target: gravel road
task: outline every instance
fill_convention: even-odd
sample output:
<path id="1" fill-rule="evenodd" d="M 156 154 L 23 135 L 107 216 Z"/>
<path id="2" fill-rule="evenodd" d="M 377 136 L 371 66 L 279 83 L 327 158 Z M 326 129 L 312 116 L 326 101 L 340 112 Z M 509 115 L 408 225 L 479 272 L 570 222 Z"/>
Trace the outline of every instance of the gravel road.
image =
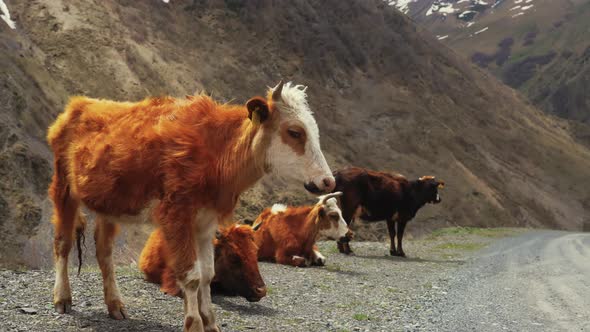
<path id="1" fill-rule="evenodd" d="M 401 317 L 422 322 L 419 330 L 448 331 L 590 331 L 590 234 L 552 231 L 536 231 L 497 241 L 471 258 L 468 263 L 453 272 L 447 287 L 447 293 L 444 297 L 435 299 L 436 304 L 428 311 L 422 311 L 411 317 Z"/>
<path id="2" fill-rule="evenodd" d="M 260 268 L 268 288 L 268 296 L 257 303 L 250 303 L 241 298 L 214 296 L 215 311 L 223 331 L 468 331 L 589 331 L 590 303 L 589 283 L 590 235 L 559 232 L 524 232 L 520 230 L 480 231 L 451 229 L 422 239 L 407 239 L 405 248 L 409 258 L 389 257 L 387 244 L 379 242 L 354 242 L 355 256 L 345 256 L 337 253 L 333 242 L 320 242 L 320 248 L 327 258 L 327 267 L 301 269 L 261 262 Z M 117 269 L 118 281 L 131 318 L 125 321 L 116 321 L 109 319 L 102 301 L 101 275 L 95 267 L 84 268 L 80 277 L 71 276 L 74 305 L 72 316 L 55 314 L 50 300 L 54 273 L 48 270 L 28 271 L 0 270 L 0 331 L 180 331 L 182 327 L 182 300 L 161 294 L 156 286 L 145 282 L 135 266 L 124 266 Z"/>

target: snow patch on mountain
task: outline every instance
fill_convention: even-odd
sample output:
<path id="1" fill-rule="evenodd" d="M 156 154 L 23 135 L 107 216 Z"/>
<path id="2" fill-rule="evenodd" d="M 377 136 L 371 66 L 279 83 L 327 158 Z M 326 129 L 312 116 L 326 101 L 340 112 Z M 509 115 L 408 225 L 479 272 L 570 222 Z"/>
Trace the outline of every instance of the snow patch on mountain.
<path id="1" fill-rule="evenodd" d="M 476 35 L 486 31 L 490 28 L 488 27 L 486 27 L 478 31 L 474 32 L 474 35 Z"/>
<path id="2" fill-rule="evenodd" d="M 412 4 L 421 3 L 431 4 L 424 16 L 439 15 L 445 17 L 453 13 L 457 19 L 467 22 L 477 21 L 479 16 L 485 14 L 493 15 L 496 8 L 502 4 L 510 7 L 509 11 L 519 11 L 512 17 L 523 15 L 525 11 L 533 8 L 533 0 L 383 0 L 390 6 L 394 6 L 405 14 L 412 15 L 413 8 L 421 8 L 422 6 L 413 7 Z"/>
<path id="3" fill-rule="evenodd" d="M 417 1 L 419 0 L 386 0 L 385 2 L 390 6 L 395 6 L 401 11 L 405 14 L 409 14 L 408 13 L 410 9 L 409 4 Z"/>
<path id="4" fill-rule="evenodd" d="M 16 29 L 16 22 L 11 19 L 9 11 L 7 6 L 4 2 L 4 0 L 0 0 L 0 12 L 3 14 L 0 14 L 0 18 L 12 29 Z"/>

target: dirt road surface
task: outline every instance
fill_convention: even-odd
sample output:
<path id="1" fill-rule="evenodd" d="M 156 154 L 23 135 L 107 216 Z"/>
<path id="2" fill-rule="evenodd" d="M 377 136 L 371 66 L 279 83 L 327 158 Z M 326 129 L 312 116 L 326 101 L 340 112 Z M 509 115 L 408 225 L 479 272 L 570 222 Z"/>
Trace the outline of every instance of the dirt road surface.
<path id="1" fill-rule="evenodd" d="M 590 331 L 590 233 L 575 233 L 552 231 L 533 231 L 514 237 L 502 239 L 497 241 L 471 258 L 469 263 L 454 271 L 448 285 L 447 294 L 428 312 L 421 313 L 421 320 L 423 324 L 417 329 L 424 330 L 451 331 Z"/>

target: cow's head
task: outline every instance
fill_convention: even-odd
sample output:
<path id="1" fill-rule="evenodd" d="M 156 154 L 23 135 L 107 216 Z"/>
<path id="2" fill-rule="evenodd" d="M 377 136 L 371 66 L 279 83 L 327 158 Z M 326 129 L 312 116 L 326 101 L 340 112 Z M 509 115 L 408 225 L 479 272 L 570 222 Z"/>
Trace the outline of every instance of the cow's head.
<path id="1" fill-rule="evenodd" d="M 424 199 L 426 203 L 438 204 L 442 200 L 439 193 L 439 189 L 444 188 L 445 183 L 441 180 L 436 180 L 434 176 L 424 176 L 419 178 L 417 183 L 419 187 L 420 195 Z"/>
<path id="2" fill-rule="evenodd" d="M 217 234 L 215 244 L 215 272 L 216 276 L 213 282 L 212 286 L 219 288 L 220 291 L 229 295 L 239 295 L 251 302 L 257 302 L 266 295 L 266 287 L 259 271 L 257 258 L 258 250 L 253 237 L 253 228 L 249 226 L 236 224 L 221 230 Z"/>
<path id="3" fill-rule="evenodd" d="M 319 234 L 327 237 L 331 239 L 338 239 L 346 235 L 349 230 L 347 225 L 342 216 L 342 214 L 337 202 L 336 197 L 341 196 L 343 192 L 337 192 L 335 193 L 329 194 L 319 197 L 318 203 L 316 205 L 318 212 Z"/>
<path id="4" fill-rule="evenodd" d="M 269 130 L 270 140 L 265 160 L 267 171 L 271 171 L 280 176 L 303 182 L 306 189 L 311 193 L 318 194 L 332 191 L 335 186 L 335 180 L 321 150 L 318 127 L 307 102 L 306 87 L 299 85 L 294 85 L 290 82 L 285 84 L 281 82 L 275 87 L 270 89 L 266 100 L 259 97 L 252 98 L 247 103 L 248 110 L 250 119 L 256 124 L 262 124 L 265 130 Z"/>

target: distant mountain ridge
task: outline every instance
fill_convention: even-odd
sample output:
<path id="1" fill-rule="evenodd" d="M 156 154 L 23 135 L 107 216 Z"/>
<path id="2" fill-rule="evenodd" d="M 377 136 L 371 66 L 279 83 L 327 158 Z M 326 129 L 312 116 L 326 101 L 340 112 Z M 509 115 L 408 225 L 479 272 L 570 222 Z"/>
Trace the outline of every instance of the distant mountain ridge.
<path id="1" fill-rule="evenodd" d="M 497 0 L 493 1 L 471 0 L 441 1 L 435 0 L 400 0 L 386 2 L 390 5 L 396 7 L 435 34 L 437 38 L 479 66 L 488 69 L 504 82 L 526 94 L 535 105 L 548 112 L 562 117 L 590 124 L 590 41 L 590 0 Z M 590 131 L 588 131 L 586 139 L 590 139 Z"/>

